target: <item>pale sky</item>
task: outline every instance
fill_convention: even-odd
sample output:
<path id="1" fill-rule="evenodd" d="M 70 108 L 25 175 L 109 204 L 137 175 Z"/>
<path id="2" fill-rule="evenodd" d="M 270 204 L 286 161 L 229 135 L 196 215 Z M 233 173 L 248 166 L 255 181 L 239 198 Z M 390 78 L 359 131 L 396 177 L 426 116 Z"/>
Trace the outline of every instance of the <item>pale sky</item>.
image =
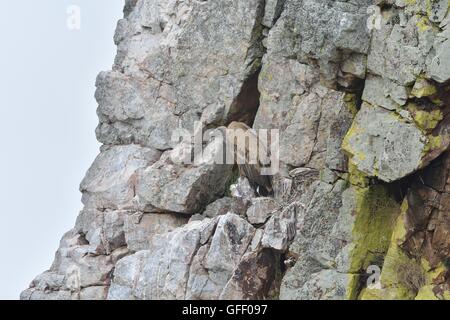
<path id="1" fill-rule="evenodd" d="M 2 43 L 0 53 L 0 140 L 1 144 L 0 161 L 0 260 L 0 299 L 17 299 L 21 291 L 27 288 L 33 278 L 49 268 L 62 235 L 73 227 L 78 213 L 82 207 L 78 187 L 84 175 L 98 152 L 99 145 L 96 140 L 94 131 L 97 124 L 96 105 L 94 97 L 96 75 L 102 70 L 107 70 L 111 68 L 116 49 L 112 40 L 117 20 L 122 17 L 123 0 L 16 0 L 2 2 L 2 18 L 0 22 L 0 38 Z M 67 8 L 71 5 L 78 5 L 81 10 L 81 31 L 70 31 L 67 27 Z"/>

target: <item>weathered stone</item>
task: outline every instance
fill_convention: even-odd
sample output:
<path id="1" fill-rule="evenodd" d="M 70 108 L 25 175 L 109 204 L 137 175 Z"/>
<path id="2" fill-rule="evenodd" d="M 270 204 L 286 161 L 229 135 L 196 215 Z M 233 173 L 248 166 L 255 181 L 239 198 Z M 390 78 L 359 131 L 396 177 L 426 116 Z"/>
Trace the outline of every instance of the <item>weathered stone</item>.
<path id="1" fill-rule="evenodd" d="M 88 287 L 81 290 L 80 295 L 80 300 L 106 300 L 109 287 L 105 286 L 95 286 L 91 287 Z"/>
<path id="2" fill-rule="evenodd" d="M 368 71 L 374 75 L 378 75 L 396 82 L 397 84 L 405 86 L 413 84 L 415 80 L 420 74 L 426 70 L 425 62 L 433 44 L 430 40 L 434 37 L 434 30 L 423 22 L 419 15 L 414 15 L 402 24 L 396 23 L 399 19 L 399 13 L 390 10 L 387 15 L 383 16 L 381 22 L 380 29 L 374 28 L 372 36 L 370 50 L 368 56 Z"/>
<path id="3" fill-rule="evenodd" d="M 234 213 L 238 215 L 245 215 L 247 208 L 247 204 L 239 198 L 233 198 L 226 197 L 219 199 L 207 206 L 204 212 L 203 211 L 203 216 L 210 218 L 214 218 L 229 213 Z"/>
<path id="4" fill-rule="evenodd" d="M 76 233 L 72 231 L 65 235 L 61 241 L 60 247 L 56 254 L 55 260 L 49 271 L 37 277 L 32 283 L 29 289 L 22 293 L 21 299 L 42 300 L 50 300 L 54 299 L 59 300 L 80 299 L 84 298 L 89 299 L 93 298 L 94 293 L 82 292 L 89 287 L 105 287 L 109 286 L 110 280 L 110 276 L 114 266 L 109 256 L 95 256 L 89 255 L 90 247 L 85 244 L 86 240 Z M 98 291 L 96 296 L 101 299 Z"/>
<path id="5" fill-rule="evenodd" d="M 248 209 L 246 213 L 248 221 L 252 224 L 264 224 L 270 217 L 279 207 L 279 204 L 272 198 L 254 198 L 251 205 Z"/>
<path id="6" fill-rule="evenodd" d="M 159 211 L 174 212 L 190 214 L 200 212 L 209 204 L 224 194 L 226 185 L 231 175 L 232 166 L 228 165 L 212 164 L 205 163 L 191 166 L 174 164 L 170 158 L 170 151 L 164 154 L 161 159 L 152 166 L 140 172 L 138 176 L 138 182 L 136 192 L 141 202 L 146 203 L 154 207 Z"/>
<path id="7" fill-rule="evenodd" d="M 21 293 L 20 298 L 22 300 L 58 300 L 56 301 L 65 300 L 76 300 L 78 299 L 78 295 L 71 293 L 73 292 L 61 290 L 55 291 L 42 291 L 31 288 L 26 290 Z"/>
<path id="8" fill-rule="evenodd" d="M 286 0 L 267 0 L 265 4 L 264 15 L 264 17 L 262 23 L 265 27 L 271 28 L 275 22 L 279 17 L 282 11 L 284 4 Z"/>
<path id="9" fill-rule="evenodd" d="M 199 299 L 218 298 L 246 250 L 254 235 L 254 228 L 243 219 L 233 214 L 227 214 L 214 221 L 207 219 L 200 222 L 196 221 L 166 234 L 155 236 L 151 243 L 148 251 L 141 251 L 133 255 L 121 259 L 116 266 L 113 283 L 108 296 L 109 299 L 178 299 L 191 298 Z"/>
<path id="10" fill-rule="evenodd" d="M 362 99 L 372 105 L 380 106 L 389 110 L 396 110 L 401 106 L 405 104 L 408 99 L 408 93 L 406 88 L 398 85 L 391 81 L 383 78 L 369 75 L 366 80 L 364 91 Z"/>
<path id="11" fill-rule="evenodd" d="M 127 246 L 130 250 L 135 251 L 147 250 L 150 248 L 152 239 L 158 235 L 173 231 L 177 228 L 182 226 L 187 223 L 188 219 L 189 218 L 178 215 L 170 214 L 151 214 L 133 213 L 135 214 L 130 214 L 125 217 L 124 230 L 124 234 Z"/>
<path id="12" fill-rule="evenodd" d="M 56 272 L 65 276 L 65 282 L 63 289 L 79 292 L 81 288 L 93 286 L 102 286 L 109 285 L 110 280 L 110 276 L 114 266 L 110 257 L 108 256 L 92 256 L 88 255 L 89 251 L 89 247 L 80 245 L 82 246 L 77 246 L 65 248 L 63 247 L 58 250 L 55 260 L 50 270 Z"/>
<path id="13" fill-rule="evenodd" d="M 113 73 L 99 76 L 97 96 L 99 103 L 100 124 L 97 130 L 97 135 L 100 141 L 108 144 L 135 143 L 163 150 L 173 147 L 171 140 L 171 132 L 179 126 L 191 129 L 195 121 L 199 120 L 204 110 L 213 108 L 217 117 L 209 122 L 220 123 L 240 117 L 249 122 L 258 105 L 256 77 L 263 51 L 260 39 L 262 35 L 261 23 L 263 19 L 265 1 L 257 0 L 250 0 L 243 3 L 236 0 L 216 0 L 199 3 L 194 1 L 178 2 L 163 0 L 149 2 L 140 0 L 136 5 L 128 10 L 128 15 L 119 22 L 115 37 L 118 49 Z M 277 14 L 279 5 L 275 5 L 273 15 Z M 119 113 L 122 117 L 113 117 Z"/>
<path id="14" fill-rule="evenodd" d="M 280 18 L 283 22 L 284 27 L 282 32 L 288 44 L 291 40 L 297 50 L 296 54 L 300 61 L 315 60 L 319 66 L 322 79 L 331 86 L 335 85 L 340 63 L 340 56 L 342 52 L 367 53 L 370 42 L 369 31 L 366 27 L 368 18 L 367 9 L 373 2 L 369 0 L 360 1 L 356 4 L 345 2 L 334 2 L 310 0 L 304 1 L 287 0 L 284 12 Z M 317 23 L 319 18 L 324 23 Z"/>
<path id="15" fill-rule="evenodd" d="M 255 191 L 250 184 L 250 183 L 247 178 L 243 177 L 239 177 L 235 184 L 234 184 L 230 186 L 230 191 L 233 198 L 241 199 L 244 203 L 248 202 L 256 196 Z"/>
<path id="16" fill-rule="evenodd" d="M 116 249 L 125 246 L 124 221 L 127 211 L 99 211 L 95 209 L 84 209 L 78 216 L 75 229 L 78 233 L 83 234 L 90 247 L 90 252 L 94 254 L 109 254 Z"/>
<path id="17" fill-rule="evenodd" d="M 319 272 L 323 269 L 330 269 L 333 265 L 333 256 L 337 252 L 329 238 L 334 224 L 339 213 L 339 208 L 342 206 L 341 197 L 345 187 L 343 183 L 339 183 L 335 186 L 323 183 L 315 182 L 299 200 L 299 205 L 301 210 L 297 215 L 297 231 L 295 239 L 289 250 L 299 257 L 293 268 L 289 269 L 283 279 L 280 294 L 280 299 L 297 299 L 300 297 L 304 284 L 308 282 L 313 274 Z M 310 220 L 309 216 L 314 217 Z"/>
<path id="18" fill-rule="evenodd" d="M 426 79 L 418 78 L 415 83 L 413 87 L 410 95 L 413 97 L 419 98 L 429 97 L 435 95 L 437 92 L 437 88 L 434 86 L 428 81 Z"/>
<path id="19" fill-rule="evenodd" d="M 444 30 L 436 36 L 434 47 L 435 47 L 436 53 L 432 58 L 428 66 L 428 71 L 432 79 L 440 83 L 446 83 L 450 78 L 450 72 L 448 66 L 450 62 L 450 15 L 447 19 L 442 25 Z"/>
<path id="20" fill-rule="evenodd" d="M 360 79 L 365 79 L 366 75 L 367 61 L 367 56 L 363 54 L 360 54 L 354 53 L 350 55 L 345 59 L 344 59 L 343 63 L 341 67 L 341 71 L 345 73 L 351 74 Z"/>
<path id="21" fill-rule="evenodd" d="M 306 282 L 296 296 L 295 299 L 304 300 L 347 300 L 346 293 L 352 281 L 352 275 L 340 273 L 334 270 L 323 270 L 312 275 L 310 279 Z"/>
<path id="22" fill-rule="evenodd" d="M 263 300 L 269 297 L 271 286 L 275 280 L 276 270 L 276 265 L 278 260 L 275 254 L 269 250 L 262 250 L 260 251 L 251 252 L 244 255 L 231 278 L 228 282 L 220 295 L 220 299 L 225 300 Z"/>
<path id="23" fill-rule="evenodd" d="M 297 215 L 297 231 L 295 239 L 289 249 L 292 255 L 298 258 L 295 265 L 286 272 L 281 287 L 280 298 L 285 299 L 356 299 L 358 292 L 358 274 L 365 270 L 387 252 L 393 227 L 393 223 L 399 212 L 399 206 L 381 185 L 366 188 L 352 187 L 347 187 L 344 181 L 340 180 L 333 185 L 320 182 L 313 184 L 308 191 L 299 200 L 299 211 Z"/>
<path id="24" fill-rule="evenodd" d="M 140 251 L 119 261 L 114 272 L 114 279 L 108 295 L 108 299 L 183 299 L 185 295 L 186 284 L 189 273 L 190 264 L 193 258 L 200 246 L 201 232 L 202 228 L 206 227 L 209 221 L 201 221 L 192 223 L 168 233 L 160 235 L 154 237 L 149 250 L 144 251 Z"/>
<path id="25" fill-rule="evenodd" d="M 118 209 L 132 205 L 132 201 L 134 197 L 135 178 L 135 174 L 138 169 L 147 167 L 157 161 L 160 156 L 160 152 L 154 150 L 133 145 L 119 146 L 105 147 L 96 159 L 81 183 L 80 189 L 83 194 L 83 203 L 88 207 L 96 209 Z"/>
<path id="26" fill-rule="evenodd" d="M 293 204 L 279 211 L 273 215 L 265 226 L 264 230 L 264 234 L 261 242 L 263 247 L 273 249 L 277 251 L 283 252 L 287 250 L 288 246 L 294 238 L 296 233 L 296 219 L 297 209 L 295 204 Z"/>
<path id="27" fill-rule="evenodd" d="M 244 220 L 233 214 L 228 214 L 219 218 L 215 233 L 211 240 L 211 244 L 203 247 L 199 250 L 193 261 L 187 286 L 187 299 L 218 299 L 221 292 L 230 278 L 253 237 L 254 231 L 253 227 Z"/>
<path id="28" fill-rule="evenodd" d="M 127 0 L 114 37 L 118 50 L 113 69 L 97 76 L 98 125 L 96 138 L 105 145 L 81 184 L 84 206 L 73 229 L 63 237 L 51 269 L 36 277 L 20 298 L 33 300 L 56 299 L 314 299 L 450 299 L 448 283 L 450 186 L 448 155 L 439 156 L 450 146 L 449 43 L 449 0 L 330 1 L 326 0 L 211 0 L 207 1 Z M 231 121 L 241 121 L 259 129 L 278 129 L 280 134 L 280 172 L 271 179 L 275 198 L 258 198 L 246 177 L 235 180 L 231 166 L 211 162 L 223 156 L 223 140 L 210 138 L 195 144 L 174 138 L 179 129 L 187 129 L 189 137 L 201 132 L 195 121 L 200 121 L 205 131 L 222 132 Z M 382 276 L 375 288 L 366 286 L 366 274 L 378 266 Z M 204 151 L 193 163 L 189 161 L 203 142 Z M 400 217 L 399 200 L 404 197 Z"/>
<path id="29" fill-rule="evenodd" d="M 210 249 L 206 257 L 205 266 L 211 273 L 227 272 L 231 277 L 231 274 L 239 260 L 244 253 L 253 237 L 255 231 L 253 227 L 244 220 L 236 215 L 228 214 L 219 219 L 214 235 L 212 239 Z M 222 275 L 216 274 L 220 278 Z"/>
<path id="30" fill-rule="evenodd" d="M 263 67 L 260 78 L 260 87 L 262 91 L 261 104 L 255 122 L 255 128 L 271 128 L 280 130 L 280 160 L 284 163 L 295 167 L 306 166 L 312 168 L 321 169 L 325 167 L 327 160 L 327 152 L 329 152 L 329 159 L 334 158 L 339 162 L 341 152 L 340 145 L 345 134 L 343 131 L 350 126 L 351 117 L 345 106 L 343 94 L 320 86 L 311 87 L 314 81 L 314 73 L 308 66 L 302 65 L 297 62 L 282 61 L 280 62 L 268 61 Z M 274 69 L 284 69 L 288 72 L 270 71 Z M 287 87 L 283 83 L 288 83 Z"/>
<path id="31" fill-rule="evenodd" d="M 178 123 L 178 119 L 173 113 L 171 109 L 171 104 L 161 101 L 154 102 L 157 96 L 158 98 L 160 89 L 156 81 L 143 81 L 123 74 L 115 71 L 100 73 L 97 79 L 96 87 L 97 85 L 96 97 L 99 107 L 97 112 L 100 120 L 100 123 L 97 129 L 97 136 L 100 142 L 107 144 L 130 144 L 134 143 L 162 150 L 167 149 L 171 147 L 171 136 L 173 128 L 177 127 Z"/>
<path id="32" fill-rule="evenodd" d="M 433 22 L 440 22 L 446 17 L 450 4 L 448 0 L 436 0 L 434 1 L 426 1 L 426 7 L 428 18 Z"/>
<path id="33" fill-rule="evenodd" d="M 362 172 L 369 176 L 377 177 L 384 181 L 389 182 L 400 179 L 418 170 L 422 165 L 422 157 L 426 149 L 427 137 L 413 124 L 409 123 L 397 115 L 391 113 L 385 109 L 374 106 L 364 104 L 357 115 L 355 120 L 343 143 L 343 148 L 351 157 L 350 161 Z"/>

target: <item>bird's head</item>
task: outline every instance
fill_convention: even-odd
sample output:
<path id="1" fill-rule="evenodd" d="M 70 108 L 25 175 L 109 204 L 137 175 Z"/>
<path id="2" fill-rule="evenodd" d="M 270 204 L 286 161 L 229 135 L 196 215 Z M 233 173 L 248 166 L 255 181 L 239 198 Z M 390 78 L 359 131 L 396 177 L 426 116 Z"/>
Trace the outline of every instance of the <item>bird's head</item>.
<path id="1" fill-rule="evenodd" d="M 249 126 L 244 123 L 235 121 L 234 121 L 229 124 L 228 129 L 236 130 L 240 129 L 246 131 L 252 128 L 249 127 Z"/>

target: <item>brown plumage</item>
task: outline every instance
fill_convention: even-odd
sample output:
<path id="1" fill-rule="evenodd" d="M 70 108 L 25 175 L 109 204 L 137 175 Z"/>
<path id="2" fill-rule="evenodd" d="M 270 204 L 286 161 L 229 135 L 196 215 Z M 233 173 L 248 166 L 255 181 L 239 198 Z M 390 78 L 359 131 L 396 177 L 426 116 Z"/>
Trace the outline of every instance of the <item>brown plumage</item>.
<path id="1" fill-rule="evenodd" d="M 234 162 L 238 164 L 240 175 L 246 177 L 252 186 L 257 191 L 258 195 L 267 196 L 273 193 L 272 182 L 271 176 L 261 175 L 261 169 L 271 164 L 264 159 L 260 159 L 260 154 L 269 156 L 264 145 L 259 146 L 259 138 L 256 132 L 244 123 L 240 122 L 232 122 L 228 127 L 229 130 L 233 130 L 238 136 L 240 131 L 246 139 L 244 151 L 237 147 L 237 140 L 234 135 L 233 138 L 227 135 L 227 142 L 230 147 L 234 148 L 235 154 Z M 249 149 L 251 145 L 257 146 L 256 150 L 252 150 L 253 152 L 257 152 L 257 154 L 250 155 Z M 263 147 L 263 150 L 258 149 Z"/>

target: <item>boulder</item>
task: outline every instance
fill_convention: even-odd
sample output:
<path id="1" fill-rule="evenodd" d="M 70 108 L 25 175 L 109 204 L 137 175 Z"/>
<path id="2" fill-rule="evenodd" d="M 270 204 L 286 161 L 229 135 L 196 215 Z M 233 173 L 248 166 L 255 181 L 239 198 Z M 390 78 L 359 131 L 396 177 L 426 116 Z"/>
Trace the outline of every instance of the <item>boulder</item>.
<path id="1" fill-rule="evenodd" d="M 150 167 L 139 172 L 136 192 L 140 202 L 153 207 L 162 212 L 174 212 L 188 214 L 200 213 L 206 206 L 218 198 L 224 195 L 226 186 L 230 178 L 232 170 L 232 166 L 213 163 L 201 163 L 197 165 L 185 165 L 173 163 L 171 159 L 171 151 L 164 153 L 160 160 Z"/>
<path id="2" fill-rule="evenodd" d="M 248 209 L 246 215 L 247 215 L 247 219 L 252 225 L 264 224 L 280 206 L 274 198 L 253 198 L 251 204 L 251 205 Z"/>
<path id="3" fill-rule="evenodd" d="M 279 210 L 271 216 L 264 228 L 264 232 L 261 243 L 264 248 L 269 248 L 279 252 L 285 252 L 290 244 L 294 238 L 296 233 L 296 216 L 297 212 L 296 203 Z"/>
<path id="4" fill-rule="evenodd" d="M 379 107 L 369 105 L 365 103 L 358 113 L 352 126 L 344 140 L 343 148 L 350 156 L 350 161 L 362 172 L 368 176 L 376 177 L 386 182 L 391 182 L 406 177 L 422 167 L 422 157 L 426 151 L 426 147 L 428 140 L 419 128 L 399 116 Z"/>
<path id="5" fill-rule="evenodd" d="M 219 199 L 207 206 L 205 210 L 202 215 L 208 218 L 213 218 L 230 213 L 234 213 L 238 215 L 244 215 L 247 209 L 247 205 L 239 198 L 235 198 L 225 197 L 220 199 Z"/>
<path id="6" fill-rule="evenodd" d="M 135 180 L 136 176 L 135 174 L 138 169 L 148 167 L 159 159 L 161 153 L 153 149 L 145 148 L 135 145 L 128 145 L 124 146 L 114 146 L 104 147 L 88 171 L 80 186 L 80 191 L 84 194 L 82 199 L 86 207 L 100 210 L 107 209 L 116 209 L 125 208 L 133 205 L 132 201 L 134 197 Z"/>

